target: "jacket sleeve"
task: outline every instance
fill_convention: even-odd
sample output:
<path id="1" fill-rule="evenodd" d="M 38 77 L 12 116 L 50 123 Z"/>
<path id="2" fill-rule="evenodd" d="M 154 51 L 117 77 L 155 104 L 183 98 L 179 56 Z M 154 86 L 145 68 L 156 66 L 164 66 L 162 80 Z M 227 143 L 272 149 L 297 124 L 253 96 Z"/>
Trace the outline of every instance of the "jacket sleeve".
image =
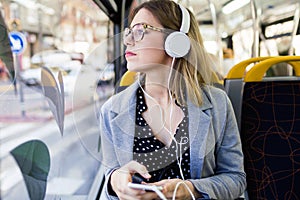
<path id="1" fill-rule="evenodd" d="M 244 171 L 243 158 L 243 154 L 241 144 L 240 136 L 233 109 L 230 101 L 228 97 L 224 92 L 218 93 L 223 95 L 218 95 L 218 102 L 213 103 L 214 107 L 220 111 L 216 111 L 212 118 L 212 122 L 214 126 L 219 126 L 214 128 L 214 130 L 220 133 L 215 133 L 219 136 L 216 142 L 214 152 L 215 165 L 214 174 L 208 177 L 198 179 L 194 179 L 190 180 L 198 191 L 203 194 L 204 198 L 208 196 L 211 199 L 233 199 L 237 198 L 243 194 L 246 188 L 246 175 Z M 218 114 L 218 112 L 225 112 L 224 117 L 220 117 L 221 114 Z"/>

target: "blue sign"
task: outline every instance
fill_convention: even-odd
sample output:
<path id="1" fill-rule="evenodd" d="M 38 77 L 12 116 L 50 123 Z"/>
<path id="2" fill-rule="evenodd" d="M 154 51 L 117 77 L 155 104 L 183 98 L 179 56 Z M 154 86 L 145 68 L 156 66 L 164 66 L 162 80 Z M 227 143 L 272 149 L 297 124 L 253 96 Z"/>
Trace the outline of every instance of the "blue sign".
<path id="1" fill-rule="evenodd" d="M 15 31 L 9 33 L 10 45 L 13 53 L 18 54 L 22 54 L 24 51 L 27 45 L 27 43 L 25 35 L 23 33 Z"/>

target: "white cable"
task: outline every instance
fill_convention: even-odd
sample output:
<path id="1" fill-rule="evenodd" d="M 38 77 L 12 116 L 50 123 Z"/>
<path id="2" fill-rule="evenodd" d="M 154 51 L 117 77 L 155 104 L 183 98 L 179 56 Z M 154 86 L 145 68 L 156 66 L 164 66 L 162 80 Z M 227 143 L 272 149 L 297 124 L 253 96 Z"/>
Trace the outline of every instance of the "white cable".
<path id="1" fill-rule="evenodd" d="M 162 109 L 158 102 L 149 94 L 145 91 L 140 83 L 140 73 L 138 73 L 138 84 L 141 89 L 146 96 L 156 103 L 156 104 L 149 108 L 149 112 L 150 110 L 150 109 L 156 105 L 157 105 L 160 111 L 160 113 L 163 120 L 164 118 L 164 114 Z M 165 126 L 165 122 L 166 123 L 164 119 L 163 121 L 162 128 L 166 127 Z M 159 130 L 161 130 L 160 128 Z"/>
<path id="2" fill-rule="evenodd" d="M 185 179 L 183 173 L 181 166 L 182 160 L 182 145 L 188 143 L 188 140 L 186 136 L 180 139 L 180 142 L 178 143 L 172 132 L 172 117 L 173 109 L 172 105 L 173 99 L 170 88 L 170 84 L 171 76 L 173 68 L 175 61 L 175 57 L 173 57 L 168 78 L 168 92 L 170 100 L 170 106 L 171 104 L 169 120 L 170 122 L 170 131 L 169 129 L 165 127 L 165 120 L 162 127 L 170 134 L 171 138 L 175 143 L 176 148 L 175 153 L 176 151 L 176 157 L 178 168 L 179 166 L 180 175 L 183 181 L 177 183 L 173 194 L 173 200 L 175 200 L 176 196 L 177 190 L 180 184 L 183 184 L 187 189 L 191 196 L 193 200 L 195 200 L 195 198 L 192 192 L 188 186 L 184 182 Z M 163 120 L 164 118 L 164 114 L 162 109 L 158 102 L 149 94 L 144 90 L 140 83 L 140 74 L 138 74 L 138 82 L 139 86 L 145 95 L 155 102 L 158 106 L 162 117 Z M 167 200 L 163 193 L 157 189 L 156 191 L 155 189 L 156 194 L 163 200 Z M 182 142 L 182 141 L 185 137 L 187 141 L 186 142 Z M 179 157 L 178 154 L 178 144 L 179 146 Z"/>
<path id="3" fill-rule="evenodd" d="M 195 198 L 192 192 L 188 186 L 184 181 L 185 180 L 181 166 L 182 162 L 182 145 L 188 143 L 188 137 L 181 137 L 180 142 L 178 143 L 172 133 L 172 130 L 168 132 L 171 134 L 172 139 L 174 139 L 176 146 L 176 158 L 180 173 L 181 177 L 183 181 L 177 183 L 175 189 L 173 193 L 173 198 L 171 199 L 175 200 L 176 196 L 177 190 L 180 184 L 183 184 L 187 189 L 191 196 L 193 200 L 195 200 Z M 173 57 L 169 75 L 168 80 L 168 90 L 171 102 L 173 101 L 171 92 L 170 87 L 171 74 L 172 72 L 175 60 L 175 57 Z M 170 127 L 172 127 L 171 122 L 172 124 L 172 119 L 171 121 L 172 115 L 173 110 L 171 106 L 170 115 Z M 179 161 L 178 158 L 178 144 L 179 146 Z M 184 143 L 183 139 L 187 139 Z"/>
<path id="4" fill-rule="evenodd" d="M 163 200 L 167 200 L 167 199 L 161 191 L 157 188 L 156 188 L 152 191 L 156 192 L 157 195 Z"/>
<path id="5" fill-rule="evenodd" d="M 182 153 L 181 148 L 182 150 L 182 144 L 186 144 L 184 143 L 182 143 L 182 137 L 180 143 L 177 142 L 172 132 L 172 129 L 171 131 L 167 129 L 166 129 L 169 134 L 170 134 L 172 139 L 175 143 L 176 147 L 176 157 L 178 168 L 179 166 L 180 175 L 183 181 L 184 180 L 185 180 L 181 166 L 182 160 Z M 175 57 L 173 57 L 172 62 L 169 73 L 168 80 L 168 90 L 171 103 L 172 101 L 173 103 L 173 99 L 170 88 L 170 84 L 171 76 L 175 61 Z M 169 118 L 170 124 L 170 129 L 172 126 L 172 119 L 173 107 L 171 106 L 170 114 Z M 179 148 L 180 152 L 178 157 L 178 146 L 179 144 Z M 179 156 L 179 160 L 178 159 Z"/>
<path id="6" fill-rule="evenodd" d="M 187 143 L 188 142 L 182 143 L 182 137 L 180 143 L 178 143 L 172 132 L 172 130 L 169 130 L 165 125 L 165 119 L 163 123 L 163 128 L 168 132 L 171 138 L 175 143 L 176 148 L 175 153 L 176 151 L 176 158 L 177 164 L 179 168 L 180 175 L 183 181 L 184 180 L 185 180 L 181 166 L 182 160 L 182 145 Z M 172 117 L 173 109 L 172 105 L 173 99 L 170 88 L 170 82 L 171 78 L 172 70 L 174 66 L 175 60 L 177 58 L 173 57 L 169 73 L 168 80 L 168 92 L 170 100 L 170 104 L 171 104 L 169 120 L 170 122 L 170 129 L 172 126 Z M 138 74 L 138 83 L 141 89 L 146 96 L 152 100 L 158 105 L 162 118 L 163 120 L 164 118 L 163 110 L 157 101 L 149 94 L 144 90 L 140 83 L 140 74 Z M 180 152 L 178 154 L 178 150 L 179 148 Z M 178 158 L 179 156 L 179 160 Z"/>
<path id="7" fill-rule="evenodd" d="M 175 200 L 176 196 L 177 190 L 180 184 L 183 184 L 187 189 L 191 196 L 193 200 L 195 200 L 195 199 L 194 195 L 188 186 L 184 181 L 180 181 L 182 182 L 178 182 L 175 187 L 175 191 L 174 189 L 172 200 Z"/>

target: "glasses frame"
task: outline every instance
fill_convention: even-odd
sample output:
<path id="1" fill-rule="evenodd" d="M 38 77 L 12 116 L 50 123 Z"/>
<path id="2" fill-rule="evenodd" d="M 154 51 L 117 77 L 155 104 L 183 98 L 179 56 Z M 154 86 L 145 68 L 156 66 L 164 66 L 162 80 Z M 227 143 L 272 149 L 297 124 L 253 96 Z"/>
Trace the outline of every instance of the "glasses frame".
<path id="1" fill-rule="evenodd" d="M 165 29 L 163 28 L 154 27 L 154 26 L 144 23 L 138 23 L 133 26 L 131 27 L 126 27 L 124 30 L 124 39 L 128 37 L 131 33 L 131 37 L 132 41 L 137 42 L 141 41 L 142 40 L 143 40 L 145 32 L 146 32 L 146 29 L 150 29 L 151 30 L 160 32 L 164 33 L 165 31 Z M 142 35 L 137 41 L 135 38 L 133 32 L 134 27 L 139 25 L 142 25 L 143 29 Z"/>

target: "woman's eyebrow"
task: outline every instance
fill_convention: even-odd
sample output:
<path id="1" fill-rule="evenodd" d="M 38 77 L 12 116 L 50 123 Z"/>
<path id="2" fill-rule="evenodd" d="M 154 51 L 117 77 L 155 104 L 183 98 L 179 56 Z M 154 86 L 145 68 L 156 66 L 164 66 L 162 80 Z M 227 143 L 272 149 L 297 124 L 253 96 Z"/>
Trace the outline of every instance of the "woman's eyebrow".
<path id="1" fill-rule="evenodd" d="M 141 25 L 145 24 L 150 25 L 147 23 L 143 22 L 140 22 L 136 23 L 133 25 L 128 26 L 131 28 L 137 25 L 141 24 Z"/>

